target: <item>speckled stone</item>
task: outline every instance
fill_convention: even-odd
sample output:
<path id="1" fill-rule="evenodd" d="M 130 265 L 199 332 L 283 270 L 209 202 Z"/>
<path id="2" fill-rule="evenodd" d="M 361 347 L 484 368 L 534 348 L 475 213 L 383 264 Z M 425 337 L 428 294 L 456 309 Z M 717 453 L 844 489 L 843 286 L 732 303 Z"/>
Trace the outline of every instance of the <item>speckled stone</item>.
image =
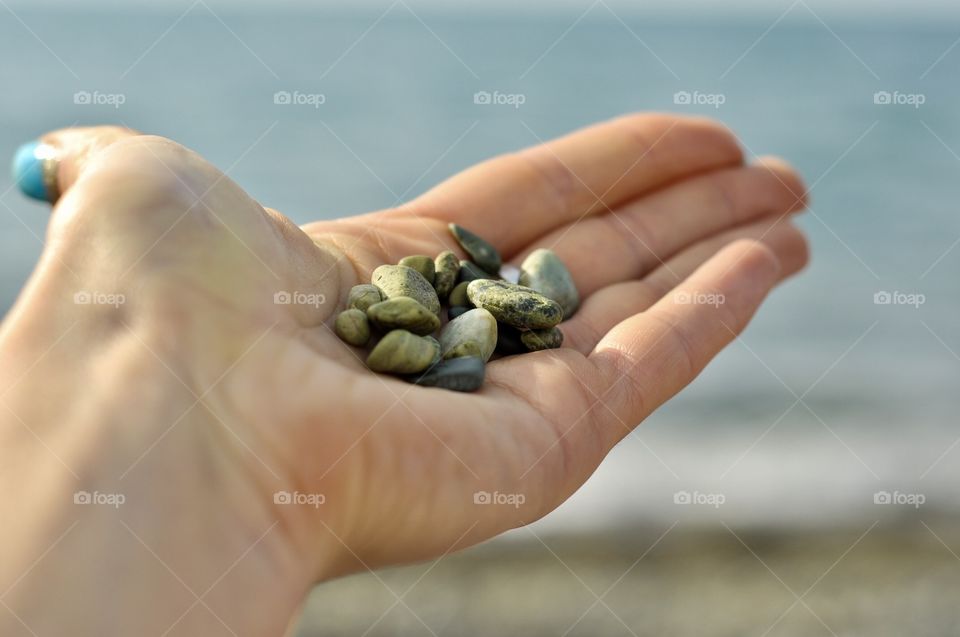
<path id="1" fill-rule="evenodd" d="M 528 288 L 502 281 L 488 280 L 476 280 L 469 283 L 467 289 L 468 298 L 475 306 L 486 309 L 499 321 L 521 329 L 541 329 L 553 327 L 563 320 L 563 312 L 559 304 Z"/>
<path id="2" fill-rule="evenodd" d="M 419 373 L 426 369 L 437 359 L 439 347 L 435 339 L 418 336 L 406 330 L 398 329 L 390 332 L 383 337 L 368 355 L 366 363 L 371 370 L 384 373 L 405 374 Z"/>
<path id="3" fill-rule="evenodd" d="M 369 284 L 360 284 L 352 287 L 349 293 L 347 303 L 347 307 L 351 309 L 357 309 L 365 312 L 370 306 L 383 300 L 380 290 L 375 285 Z"/>
<path id="4" fill-rule="evenodd" d="M 413 298 L 401 296 L 386 300 L 368 307 L 367 316 L 372 324 L 379 330 L 385 332 L 395 329 L 405 329 L 415 334 L 423 336 L 430 334 L 440 328 L 440 318 Z"/>
<path id="5" fill-rule="evenodd" d="M 479 357 L 462 357 L 443 361 L 419 376 L 408 377 L 409 381 L 425 387 L 438 387 L 456 391 L 469 392 L 478 390 L 483 384 L 485 373 L 485 364 Z"/>
<path id="6" fill-rule="evenodd" d="M 438 316 L 441 308 L 438 296 L 431 283 L 426 280 L 419 272 L 406 266 L 394 265 L 382 265 L 374 270 L 372 277 L 372 282 L 380 291 L 385 299 L 400 297 L 411 297 Z"/>
<path id="7" fill-rule="evenodd" d="M 430 257 L 425 255 L 413 255 L 405 257 L 398 262 L 398 265 L 409 267 L 417 271 L 432 285 L 434 284 L 435 272 L 434 260 Z"/>
<path id="8" fill-rule="evenodd" d="M 460 263 L 458 275 L 458 282 L 468 282 L 479 279 L 491 279 L 495 277 L 470 261 L 462 260 Z"/>
<path id="9" fill-rule="evenodd" d="M 559 348 L 563 342 L 563 333 L 558 327 L 553 328 L 525 331 L 521 333 L 520 337 L 523 344 L 527 350 L 532 352 L 541 350 Z"/>
<path id="10" fill-rule="evenodd" d="M 433 283 L 436 292 L 441 300 L 446 299 L 456 283 L 460 268 L 460 262 L 456 255 L 450 251 L 444 251 L 437 256 L 434 262 L 435 277 Z"/>
<path id="11" fill-rule="evenodd" d="M 477 307 L 465 313 L 446 324 L 440 334 L 441 351 L 444 358 L 450 358 L 467 355 L 478 355 L 485 363 L 493 353 L 497 340 L 497 321 L 489 311 Z M 463 346 L 471 343 L 476 345 L 476 351 L 471 354 L 471 349 Z"/>
<path id="12" fill-rule="evenodd" d="M 367 317 L 363 311 L 356 309 L 347 309 L 339 314 L 335 321 L 334 330 L 338 337 L 345 342 L 351 345 L 359 347 L 366 345 L 370 337 L 370 329 Z"/>
<path id="13" fill-rule="evenodd" d="M 494 275 L 498 274 L 502 261 L 501 257 L 497 250 L 489 243 L 474 233 L 456 224 L 450 223 L 449 230 L 473 262 L 481 268 Z"/>
<path id="14" fill-rule="evenodd" d="M 472 304 L 467 295 L 467 288 L 470 282 L 461 282 L 456 285 L 451 292 L 448 298 L 448 302 L 451 307 L 471 307 Z"/>
<path id="15" fill-rule="evenodd" d="M 544 249 L 537 249 L 526 258 L 521 265 L 521 273 L 518 280 L 519 284 L 530 288 L 557 302 L 563 310 L 565 319 L 570 318 L 578 308 L 580 302 L 579 295 L 571 275 L 566 266 L 552 250 Z"/>

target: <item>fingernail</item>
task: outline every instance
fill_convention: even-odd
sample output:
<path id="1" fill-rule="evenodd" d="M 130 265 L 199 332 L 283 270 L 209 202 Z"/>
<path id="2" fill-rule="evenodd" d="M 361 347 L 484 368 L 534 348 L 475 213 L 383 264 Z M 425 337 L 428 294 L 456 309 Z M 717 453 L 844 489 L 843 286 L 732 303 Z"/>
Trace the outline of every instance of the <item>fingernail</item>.
<path id="1" fill-rule="evenodd" d="M 21 146 L 16 152 L 13 160 L 12 171 L 13 177 L 20 189 L 26 196 L 43 201 L 52 202 L 57 198 L 56 175 L 56 150 L 53 146 L 37 141 L 32 141 Z"/>

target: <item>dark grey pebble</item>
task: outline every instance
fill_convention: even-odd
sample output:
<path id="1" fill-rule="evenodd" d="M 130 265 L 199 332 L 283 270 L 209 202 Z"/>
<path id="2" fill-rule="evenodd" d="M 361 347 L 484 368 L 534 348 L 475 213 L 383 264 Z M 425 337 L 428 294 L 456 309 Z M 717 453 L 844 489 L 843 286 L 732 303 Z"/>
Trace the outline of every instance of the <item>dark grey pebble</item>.
<path id="1" fill-rule="evenodd" d="M 491 244 L 474 233 L 452 222 L 449 226 L 450 232 L 470 257 L 473 262 L 491 274 L 497 275 L 499 271 L 502 261 L 500 254 Z"/>
<path id="2" fill-rule="evenodd" d="M 443 361 L 432 367 L 419 376 L 411 376 L 407 379 L 414 384 L 429 387 L 439 387 L 455 391 L 468 392 L 476 391 L 482 386 L 485 374 L 485 366 L 483 360 L 477 357 L 461 357 Z"/>

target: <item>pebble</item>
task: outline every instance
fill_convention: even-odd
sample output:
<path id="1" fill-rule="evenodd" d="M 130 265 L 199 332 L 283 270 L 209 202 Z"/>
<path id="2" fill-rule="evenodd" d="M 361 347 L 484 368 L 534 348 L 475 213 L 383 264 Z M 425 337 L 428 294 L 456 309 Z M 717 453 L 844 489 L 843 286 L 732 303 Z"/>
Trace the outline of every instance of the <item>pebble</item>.
<path id="1" fill-rule="evenodd" d="M 507 324 L 498 322 L 498 338 L 495 351 L 499 354 L 505 356 L 510 356 L 529 352 L 521 338 L 522 332 L 519 330 Z"/>
<path id="2" fill-rule="evenodd" d="M 398 265 L 409 267 L 417 271 L 432 285 L 434 285 L 435 279 L 435 268 L 434 261 L 431 257 L 424 255 L 415 255 L 405 257 L 398 262 Z"/>
<path id="3" fill-rule="evenodd" d="M 570 318 L 579 307 L 579 295 L 570 272 L 561 260 L 552 250 L 544 249 L 537 249 L 526 258 L 521 265 L 521 273 L 518 280 L 519 284 L 530 288 L 557 302 L 563 310 L 564 318 Z"/>
<path id="4" fill-rule="evenodd" d="M 558 303 L 529 288 L 501 281 L 489 280 L 476 280 L 469 283 L 467 289 L 468 297 L 475 306 L 486 309 L 499 321 L 523 329 L 540 329 L 553 327 L 563 320 L 563 311 Z"/>
<path id="5" fill-rule="evenodd" d="M 352 287 L 348 296 L 347 307 L 351 309 L 357 309 L 365 312 L 370 306 L 383 300 L 380 290 L 375 285 L 369 284 L 360 284 Z"/>
<path id="6" fill-rule="evenodd" d="M 414 299 L 433 313 L 439 316 L 441 307 L 438 296 L 431 283 L 415 270 L 406 266 L 398 265 L 382 265 L 374 270 L 371 281 L 380 291 L 385 299 L 400 297 L 409 297 Z"/>
<path id="7" fill-rule="evenodd" d="M 448 298 L 448 302 L 451 307 L 469 307 L 472 305 L 467 294 L 467 290 L 469 282 L 465 281 L 456 285 L 450 293 Z"/>
<path id="8" fill-rule="evenodd" d="M 367 310 L 367 316 L 372 324 L 380 330 L 385 332 L 395 329 L 405 329 L 415 334 L 423 336 L 430 334 L 440 328 L 440 320 L 437 315 L 433 313 L 413 298 L 401 296 L 392 298 L 370 306 Z"/>
<path id="9" fill-rule="evenodd" d="M 435 277 L 433 283 L 435 289 L 440 299 L 446 299 L 456 283 L 460 268 L 460 262 L 456 255 L 450 251 L 444 251 L 436 257 L 434 263 Z"/>
<path id="10" fill-rule="evenodd" d="M 447 359 L 466 355 L 472 355 L 478 356 L 485 362 L 489 359 L 495 348 L 497 341 L 497 322 L 493 315 L 485 309 L 477 308 L 468 311 L 447 323 L 440 333 L 439 339 L 441 347 L 442 356 Z M 473 343 L 476 347 L 472 354 L 470 348 L 464 346 Z"/>
<path id="11" fill-rule="evenodd" d="M 400 374 L 411 374 L 421 372 L 429 367 L 438 358 L 439 346 L 435 339 L 415 335 L 407 330 L 397 329 L 388 333 L 380 340 L 367 357 L 367 366 L 372 370 L 378 372 Z"/>
<path id="12" fill-rule="evenodd" d="M 563 339 L 563 333 L 557 326 L 552 328 L 526 331 L 521 333 L 520 337 L 523 344 L 529 352 L 537 351 L 562 347 Z"/>
<path id="13" fill-rule="evenodd" d="M 359 347 L 366 345 L 370 338 L 370 328 L 367 316 L 362 310 L 356 309 L 347 309 L 339 314 L 335 321 L 334 330 L 338 337 L 345 342 L 351 345 Z"/>
<path id="14" fill-rule="evenodd" d="M 472 232 L 456 224 L 452 223 L 448 226 L 451 233 L 474 263 L 491 274 L 496 275 L 499 271 L 502 261 L 500 254 L 491 244 Z"/>
<path id="15" fill-rule="evenodd" d="M 475 264 L 469 261 L 464 260 L 459 263 L 458 282 L 468 282 L 479 279 L 491 279 L 495 277 Z"/>
<path id="16" fill-rule="evenodd" d="M 483 384 L 485 373 L 485 366 L 483 360 L 478 357 L 462 357 L 443 361 L 419 376 L 409 377 L 409 381 L 418 385 L 429 387 L 438 387 L 456 391 L 469 392 L 478 390 Z"/>
<path id="17" fill-rule="evenodd" d="M 469 311 L 474 308 L 467 306 L 452 306 L 448 308 L 448 319 L 452 321 L 454 319 Z"/>

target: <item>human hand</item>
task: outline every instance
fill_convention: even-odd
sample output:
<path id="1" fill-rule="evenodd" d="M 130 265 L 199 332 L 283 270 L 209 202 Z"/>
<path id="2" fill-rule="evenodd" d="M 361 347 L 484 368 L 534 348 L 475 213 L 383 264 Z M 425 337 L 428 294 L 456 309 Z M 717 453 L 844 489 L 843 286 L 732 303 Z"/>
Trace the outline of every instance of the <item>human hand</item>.
<path id="1" fill-rule="evenodd" d="M 806 263 L 806 243 L 788 216 L 804 207 L 804 187 L 791 168 L 772 158 L 747 167 L 731 133 L 703 119 L 638 114 L 595 126 L 545 145 L 482 163 L 399 208 L 297 228 L 277 211 L 263 208 L 211 165 L 175 143 L 114 128 L 70 129 L 43 138 L 59 155 L 60 190 L 41 263 L 0 331 L 0 415 L 9 511 L 18 511 L 21 522 L 4 540 L 0 592 L 13 582 L 7 602 L 27 626 L 61 627 L 66 618 L 30 596 L 56 571 L 108 577 L 109 555 L 122 554 L 140 586 L 118 574 L 118 594 L 138 613 L 119 632 L 175 626 L 175 634 L 227 626 L 244 634 L 277 634 L 313 582 L 356 570 L 438 556 L 542 517 L 570 496 L 632 428 L 688 383 L 746 324 L 769 290 Z M 563 324 L 564 348 L 491 361 L 483 389 L 473 395 L 420 387 L 366 370 L 358 353 L 333 336 L 331 324 L 351 285 L 368 282 L 372 269 L 405 256 L 457 249 L 445 226 L 452 221 L 476 231 L 515 264 L 536 247 L 551 247 L 569 265 L 583 300 L 580 312 Z M 77 491 L 125 494 L 124 506 L 76 509 L 71 494 Z M 520 506 L 474 503 L 477 492 L 523 495 Z M 74 520 L 77 526 L 22 581 L 17 578 Z M 275 503 L 278 492 L 319 495 L 320 506 Z M 185 603 L 155 593 L 171 583 L 189 590 Z M 75 303 L 74 295 L 83 292 L 123 303 Z M 295 292 L 305 303 L 275 304 L 277 292 Z M 79 576 L 64 582 L 61 600 L 87 581 Z M 70 623 L 105 621 L 73 609 Z M 25 488 L 15 476 L 34 476 Z"/>

